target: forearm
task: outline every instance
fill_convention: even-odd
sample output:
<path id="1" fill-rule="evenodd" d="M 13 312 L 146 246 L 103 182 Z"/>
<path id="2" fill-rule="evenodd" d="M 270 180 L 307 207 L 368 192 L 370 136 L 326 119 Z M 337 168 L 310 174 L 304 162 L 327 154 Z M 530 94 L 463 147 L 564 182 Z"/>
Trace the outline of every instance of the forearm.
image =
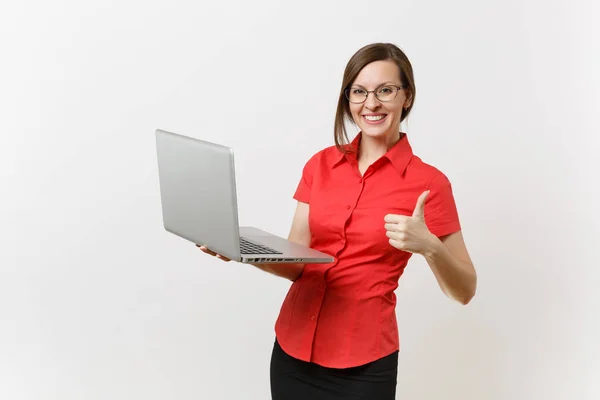
<path id="1" fill-rule="evenodd" d="M 433 272 L 440 286 L 446 295 L 458 301 L 463 304 L 468 304 L 475 294 L 477 282 L 477 277 L 474 267 L 470 263 L 462 261 L 453 256 L 447 247 L 438 238 L 434 236 L 428 249 L 423 255 Z"/>
<path id="2" fill-rule="evenodd" d="M 269 263 L 269 264 L 251 263 L 256 267 L 264 271 L 275 275 L 281 277 L 285 278 L 291 281 L 298 279 L 302 272 L 305 264 L 295 263 Z"/>

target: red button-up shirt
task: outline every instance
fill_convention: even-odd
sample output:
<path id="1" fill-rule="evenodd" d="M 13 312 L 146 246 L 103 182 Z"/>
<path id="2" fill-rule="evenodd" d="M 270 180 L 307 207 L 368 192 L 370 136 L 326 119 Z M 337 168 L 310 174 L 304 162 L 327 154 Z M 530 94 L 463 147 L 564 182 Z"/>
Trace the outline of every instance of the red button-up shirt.
<path id="1" fill-rule="evenodd" d="M 431 232 L 439 237 L 461 230 L 450 183 L 445 175 L 413 154 L 406 134 L 388 152 L 369 167 L 361 177 L 355 153 L 344 155 L 333 145 L 312 156 L 304 167 L 301 179 L 294 195 L 296 200 L 310 204 L 309 223 L 311 234 L 311 247 L 334 256 L 335 262 L 328 264 L 307 264 L 302 274 L 291 286 L 282 306 L 275 327 L 277 339 L 284 351 L 295 358 L 334 368 L 345 368 L 365 364 L 390 354 L 400 348 L 395 310 L 396 300 L 394 292 L 411 254 L 394 248 L 386 235 L 384 216 L 389 213 L 412 215 L 418 198 L 425 190 L 430 190 L 425 206 L 425 222 Z M 360 132 L 349 146 L 357 150 L 361 136 Z"/>

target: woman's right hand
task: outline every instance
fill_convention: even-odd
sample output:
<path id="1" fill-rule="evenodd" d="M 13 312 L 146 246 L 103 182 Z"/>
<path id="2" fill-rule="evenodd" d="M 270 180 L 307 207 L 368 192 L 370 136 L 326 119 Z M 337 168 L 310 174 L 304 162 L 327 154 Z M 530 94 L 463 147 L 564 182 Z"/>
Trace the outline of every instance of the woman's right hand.
<path id="1" fill-rule="evenodd" d="M 226 262 L 232 261 L 231 260 L 231 259 L 216 253 L 207 248 L 206 246 L 202 245 L 196 244 L 197 247 L 205 253 L 209 254 L 210 255 L 215 256 L 220 259 Z"/>

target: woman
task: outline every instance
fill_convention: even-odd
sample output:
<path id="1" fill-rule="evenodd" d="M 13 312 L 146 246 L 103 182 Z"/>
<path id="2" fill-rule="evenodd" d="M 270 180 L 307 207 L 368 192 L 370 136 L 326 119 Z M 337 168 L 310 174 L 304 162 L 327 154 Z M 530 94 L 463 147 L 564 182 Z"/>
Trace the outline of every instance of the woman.
<path id="1" fill-rule="evenodd" d="M 399 343 L 395 311 L 396 299 L 394 293 L 400 277 L 412 254 L 421 254 L 430 266 L 441 289 L 449 297 L 467 305 L 476 292 L 476 274 L 464 242 L 450 183 L 445 175 L 413 154 L 406 134 L 400 131 L 400 124 L 409 114 L 414 103 L 416 91 L 411 64 L 404 53 L 393 44 L 377 43 L 363 47 L 351 58 L 346 66 L 335 119 L 335 145 L 319 151 L 306 164 L 294 197 L 298 203 L 288 239 L 333 255 L 336 260 L 330 264 L 289 265 L 285 264 L 255 266 L 293 281 L 276 322 L 276 338 L 271 361 L 271 390 L 273 399 L 363 399 L 390 400 L 395 398 Z M 347 118 L 360 128 L 359 135 L 349 144 L 344 122 Z M 200 245 L 204 252 L 216 254 Z"/>

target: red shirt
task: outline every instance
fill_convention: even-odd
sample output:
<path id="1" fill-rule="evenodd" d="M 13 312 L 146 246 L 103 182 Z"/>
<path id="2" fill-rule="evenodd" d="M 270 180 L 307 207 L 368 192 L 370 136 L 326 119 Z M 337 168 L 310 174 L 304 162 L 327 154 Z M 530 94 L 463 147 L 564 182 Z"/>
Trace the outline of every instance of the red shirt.
<path id="1" fill-rule="evenodd" d="M 411 254 L 394 248 L 386 235 L 384 216 L 389 213 L 412 215 L 418 198 L 425 190 L 430 190 L 425 206 L 425 222 L 431 232 L 439 237 L 461 230 L 450 182 L 445 175 L 413 154 L 406 134 L 387 153 L 371 165 L 361 177 L 355 153 L 344 155 L 333 145 L 312 156 L 306 164 L 294 197 L 298 201 L 310 204 L 309 223 L 311 234 L 311 247 L 336 257 L 331 264 L 307 264 L 302 274 L 291 286 L 282 306 L 275 327 L 277 339 L 284 351 L 295 358 L 334 368 L 345 368 L 365 364 L 390 354 L 400 348 L 395 310 L 396 300 L 394 292 Z M 361 136 L 360 132 L 349 146 L 357 150 Z"/>

